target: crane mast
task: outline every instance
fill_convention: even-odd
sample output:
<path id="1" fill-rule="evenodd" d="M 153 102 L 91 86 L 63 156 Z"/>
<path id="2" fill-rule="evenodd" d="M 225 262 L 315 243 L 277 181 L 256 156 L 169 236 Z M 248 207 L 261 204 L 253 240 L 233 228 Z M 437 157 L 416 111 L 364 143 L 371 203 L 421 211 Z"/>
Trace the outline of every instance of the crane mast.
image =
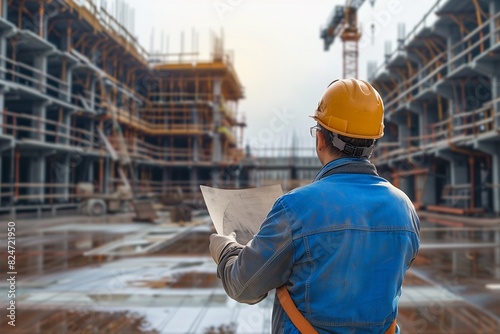
<path id="1" fill-rule="evenodd" d="M 358 26 L 357 19 L 357 13 L 359 8 L 364 4 L 365 0 L 346 0 L 344 7 L 340 5 L 335 6 L 334 10 L 328 20 L 326 27 L 321 30 L 320 36 L 324 41 L 324 48 L 327 52 L 337 36 L 339 36 L 343 44 L 343 78 L 353 77 L 358 78 L 359 41 L 361 37 L 361 33 Z M 375 1 L 376 0 L 370 0 L 372 7 Z"/>

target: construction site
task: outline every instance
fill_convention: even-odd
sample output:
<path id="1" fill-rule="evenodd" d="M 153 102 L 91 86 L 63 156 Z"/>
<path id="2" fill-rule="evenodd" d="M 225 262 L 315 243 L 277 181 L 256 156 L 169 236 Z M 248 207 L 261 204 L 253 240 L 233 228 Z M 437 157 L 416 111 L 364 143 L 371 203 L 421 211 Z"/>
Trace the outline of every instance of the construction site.
<path id="1" fill-rule="evenodd" d="M 226 296 L 208 249 L 209 237 L 214 230 L 200 191 L 200 184 L 229 190 L 280 184 L 285 192 L 311 182 L 321 167 L 313 146 L 293 141 L 292 146 L 269 151 L 245 146 L 246 119 L 239 109 L 239 101 L 245 98 L 244 82 L 240 82 L 232 55 L 225 49 L 223 36 L 212 34 L 209 57 L 203 60 L 197 52 L 164 53 L 147 51 L 130 31 L 133 19 L 124 1 L 112 11 L 97 0 L 0 0 L 0 199 L 2 274 L 16 271 L 16 326 L 9 325 L 8 308 L 9 281 L 0 282 L 0 333 L 204 333 L 271 333 L 272 294 L 257 305 L 240 304 Z M 402 333 L 500 333 L 500 0 L 442 0 L 435 3 L 409 34 L 401 23 L 395 49 L 387 42 L 384 63 L 368 63 L 368 80 L 381 94 L 385 107 L 385 136 L 377 142 L 372 158 L 379 174 L 410 196 L 421 221 L 421 244 L 419 254 L 405 279 L 397 319 Z M 338 1 L 320 35 L 327 51 L 333 43 L 343 43 L 343 55 L 330 55 L 343 60 L 343 77 L 359 77 L 359 41 L 361 37 L 356 14 L 365 1 Z M 15 270 L 8 266 L 8 226 L 15 221 Z M 431 25 L 427 23 L 430 16 L 437 17 Z"/>

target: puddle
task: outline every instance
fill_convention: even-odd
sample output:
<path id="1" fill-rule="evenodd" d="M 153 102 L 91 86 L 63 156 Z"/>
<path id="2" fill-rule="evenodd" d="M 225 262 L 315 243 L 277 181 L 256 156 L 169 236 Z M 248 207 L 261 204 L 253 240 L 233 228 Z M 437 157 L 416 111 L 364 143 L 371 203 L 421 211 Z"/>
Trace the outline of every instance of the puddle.
<path id="1" fill-rule="evenodd" d="M 193 255 L 197 256 L 202 255 L 209 256 L 209 239 L 211 232 L 194 231 L 175 241 L 162 248 L 160 248 L 151 254 L 156 255 Z"/>
<path id="2" fill-rule="evenodd" d="M 16 241 L 16 265 L 17 273 L 26 277 L 32 275 L 40 276 L 38 275 L 59 271 L 83 267 L 97 263 L 97 259 L 93 259 L 82 255 L 89 250 L 119 239 L 123 236 L 115 233 L 91 232 L 46 232 L 42 234 L 34 234 L 27 236 L 19 237 Z M 6 259 L 6 251 L 0 252 Z"/>
<path id="3" fill-rule="evenodd" d="M 145 287 L 155 289 L 168 289 L 166 288 L 175 289 L 198 288 L 202 289 L 207 288 L 221 287 L 221 284 L 215 273 L 212 273 L 193 271 L 176 273 L 172 275 L 163 277 L 159 279 L 150 279 L 152 280 L 145 279 L 137 280 L 129 282 L 129 285 L 133 287 Z"/>
<path id="4" fill-rule="evenodd" d="M 154 329 L 147 329 L 152 327 L 145 317 L 135 312 L 124 311 L 110 312 L 104 312 L 92 310 L 47 310 L 17 309 L 16 319 L 22 319 L 22 321 L 17 320 L 15 328 L 7 324 L 7 320 L 0 319 L 0 332 L 16 334 L 41 333 L 102 333 L 113 334 L 117 333 L 144 334 L 159 334 L 160 332 Z"/>
<path id="5" fill-rule="evenodd" d="M 142 240 L 138 240 L 136 241 L 129 241 L 124 245 L 119 246 L 111 249 L 108 252 L 111 254 L 119 255 L 122 253 L 139 253 L 144 252 L 142 251 L 153 243 Z"/>
<path id="6" fill-rule="evenodd" d="M 495 334 L 500 332 L 500 326 L 497 320 L 487 315 L 483 312 L 467 305 L 463 303 L 455 303 L 451 304 L 447 303 L 434 302 L 427 305 L 418 307 L 404 308 L 399 308 L 398 321 L 402 333 L 413 334 L 419 333 L 434 334 L 468 334 L 473 333 L 490 334 Z"/>

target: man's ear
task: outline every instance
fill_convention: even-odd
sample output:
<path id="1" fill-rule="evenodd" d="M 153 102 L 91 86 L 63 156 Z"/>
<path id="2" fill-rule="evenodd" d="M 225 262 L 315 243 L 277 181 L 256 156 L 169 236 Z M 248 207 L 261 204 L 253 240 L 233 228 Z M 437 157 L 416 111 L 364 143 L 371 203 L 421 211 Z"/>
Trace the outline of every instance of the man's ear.
<path id="1" fill-rule="evenodd" d="M 317 152 L 321 152 L 322 150 L 326 149 L 326 140 L 323 131 L 318 130 L 317 132 L 316 139 L 317 137 L 316 144 L 316 148 Z"/>

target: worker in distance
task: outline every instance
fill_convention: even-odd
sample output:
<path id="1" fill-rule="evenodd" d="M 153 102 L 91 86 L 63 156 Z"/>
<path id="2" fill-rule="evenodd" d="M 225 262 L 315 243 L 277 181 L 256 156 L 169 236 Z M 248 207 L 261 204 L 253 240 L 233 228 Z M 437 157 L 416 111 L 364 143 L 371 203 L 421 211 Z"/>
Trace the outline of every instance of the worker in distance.
<path id="1" fill-rule="evenodd" d="M 326 89 L 313 116 L 317 124 L 310 129 L 312 136 L 316 138 L 316 153 L 323 166 L 311 184 L 293 190 L 277 199 L 258 232 L 246 246 L 238 244 L 233 235 L 227 236 L 213 234 L 210 238 L 210 252 L 217 265 L 217 273 L 228 295 L 240 303 L 254 304 L 262 301 L 272 289 L 277 289 L 272 318 L 272 333 L 400 333 L 396 321 L 404 276 L 418 253 L 420 223 L 413 204 L 405 194 L 379 175 L 375 167 L 369 160 L 373 150 L 375 140 L 383 136 L 384 107 L 380 95 L 367 81 L 352 79 L 334 80 Z"/>

